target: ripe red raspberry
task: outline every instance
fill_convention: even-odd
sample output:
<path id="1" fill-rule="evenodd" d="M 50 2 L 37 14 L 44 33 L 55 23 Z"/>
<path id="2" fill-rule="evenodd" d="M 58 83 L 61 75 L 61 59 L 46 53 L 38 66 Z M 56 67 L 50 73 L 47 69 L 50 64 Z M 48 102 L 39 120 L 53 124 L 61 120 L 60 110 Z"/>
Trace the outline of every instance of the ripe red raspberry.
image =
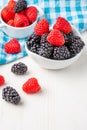
<path id="1" fill-rule="evenodd" d="M 53 27 L 55 29 L 57 29 L 65 33 L 66 34 L 70 33 L 72 30 L 72 28 L 70 24 L 66 19 L 62 17 L 58 17 L 58 18 L 56 22 Z"/>
<path id="2" fill-rule="evenodd" d="M 55 29 L 53 30 L 49 33 L 47 37 L 47 41 L 51 44 L 55 46 L 62 46 L 65 42 L 64 38 L 60 31 Z"/>
<path id="3" fill-rule="evenodd" d="M 40 91 L 41 88 L 39 84 L 37 79 L 33 77 L 33 78 L 28 79 L 23 85 L 22 88 L 24 92 L 29 93 L 38 93 L 36 92 Z"/>
<path id="4" fill-rule="evenodd" d="M 0 77 L 0 86 L 4 85 L 5 84 L 5 80 L 3 76 L 1 74 Z"/>
<path id="5" fill-rule="evenodd" d="M 20 52 L 21 50 L 20 44 L 17 39 L 14 38 L 12 39 L 8 42 L 6 43 L 4 47 L 5 51 L 6 52 L 10 54 L 15 54 Z"/>
<path id="6" fill-rule="evenodd" d="M 32 23 L 36 20 L 38 12 L 36 7 L 32 6 L 31 6 L 27 8 L 26 8 L 25 12 L 28 19 L 30 23 Z"/>
<path id="7" fill-rule="evenodd" d="M 13 0 L 11 0 L 9 1 L 7 6 L 14 11 L 14 6 L 15 6 L 17 2 Z"/>
<path id="8" fill-rule="evenodd" d="M 36 25 L 34 29 L 35 34 L 39 35 L 37 36 L 42 36 L 44 34 L 49 32 L 49 24 L 47 20 L 45 19 L 41 19 Z"/>
<path id="9" fill-rule="evenodd" d="M 12 19 L 14 19 L 15 14 L 13 10 L 12 10 L 8 7 L 7 6 L 3 8 L 1 14 L 2 17 L 5 22 L 7 22 Z"/>
<path id="10" fill-rule="evenodd" d="M 13 26 L 14 26 L 14 20 L 9 20 L 7 23 L 8 25 Z"/>
<path id="11" fill-rule="evenodd" d="M 27 17 L 21 14 L 16 13 L 14 19 L 14 26 L 17 27 L 25 27 L 29 25 L 29 21 L 28 21 Z"/>

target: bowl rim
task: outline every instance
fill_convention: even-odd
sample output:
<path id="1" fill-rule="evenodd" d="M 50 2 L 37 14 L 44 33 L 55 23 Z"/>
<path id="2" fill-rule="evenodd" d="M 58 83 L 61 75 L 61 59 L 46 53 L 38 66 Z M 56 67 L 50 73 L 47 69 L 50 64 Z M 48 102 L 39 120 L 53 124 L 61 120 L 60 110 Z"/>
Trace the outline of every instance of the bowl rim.
<path id="1" fill-rule="evenodd" d="M 28 54 L 30 53 L 30 54 L 38 57 L 42 59 L 46 60 L 50 62 L 52 61 L 59 62 L 66 62 L 74 59 L 83 52 L 83 51 L 85 47 L 85 44 L 84 46 L 80 52 L 73 57 L 63 60 L 50 59 L 39 55 L 29 50 L 25 42 L 25 48 Z M 80 33 L 76 28 L 75 26 L 71 25 L 72 26 L 72 30 L 73 28 L 76 32 L 78 37 L 79 36 L 82 40 L 84 43 L 84 41 Z M 51 26 L 51 28 L 52 28 L 52 27 Z"/>

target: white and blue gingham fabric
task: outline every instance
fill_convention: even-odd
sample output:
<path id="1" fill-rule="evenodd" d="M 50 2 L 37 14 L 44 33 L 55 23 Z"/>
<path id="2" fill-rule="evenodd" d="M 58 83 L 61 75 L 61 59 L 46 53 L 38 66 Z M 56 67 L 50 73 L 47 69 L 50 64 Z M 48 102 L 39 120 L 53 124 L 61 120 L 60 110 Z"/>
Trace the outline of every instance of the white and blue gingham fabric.
<path id="1" fill-rule="evenodd" d="M 28 5 L 36 4 L 37 5 L 43 9 L 45 18 L 49 21 L 50 25 L 54 24 L 56 20 L 57 17 L 60 16 L 64 17 L 72 24 L 81 32 L 87 30 L 87 0 L 27 0 Z M 19 39 L 20 44 L 21 42 L 21 46 L 22 50 L 21 53 L 15 54 L 6 54 L 4 51 L 4 44 L 11 39 L 9 38 L 11 37 L 6 36 L 0 29 L 0 64 L 3 64 L 8 63 L 17 59 L 23 57 L 27 55 L 25 49 L 24 50 L 25 39 Z M 0 0 L 0 8 L 2 8 L 8 1 L 9 0 Z"/>

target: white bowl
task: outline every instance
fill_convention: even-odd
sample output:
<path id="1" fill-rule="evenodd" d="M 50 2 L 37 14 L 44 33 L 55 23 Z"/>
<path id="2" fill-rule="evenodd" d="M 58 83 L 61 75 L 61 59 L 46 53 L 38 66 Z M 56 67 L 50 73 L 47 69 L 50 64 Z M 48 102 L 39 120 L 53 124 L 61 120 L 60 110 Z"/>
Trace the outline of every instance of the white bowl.
<path id="1" fill-rule="evenodd" d="M 80 52 L 81 53 L 79 53 L 75 56 L 69 59 L 63 60 L 55 60 L 46 58 L 32 52 L 28 50 L 26 44 L 25 46 L 26 50 L 28 55 L 40 66 L 42 67 L 42 68 L 55 70 L 56 69 L 61 69 L 69 66 L 78 60 L 83 51 L 84 47 Z M 82 40 L 84 41 L 81 36 L 81 35 L 75 27 L 73 25 L 72 29 L 73 27 L 73 31 L 74 35 L 81 37 Z"/>
<path id="2" fill-rule="evenodd" d="M 32 6 L 33 6 L 37 8 L 38 12 L 38 16 L 35 22 L 32 24 L 28 26 L 24 27 L 14 27 L 9 25 L 4 22 L 1 16 L 0 17 L 0 22 L 1 20 L 0 27 L 1 28 L 3 29 L 1 30 L 9 36 L 15 38 L 24 38 L 31 35 L 33 33 L 34 29 L 35 26 L 39 18 L 43 17 L 44 15 L 43 11 L 42 10 L 39 6 L 33 5 L 29 5 Z M 0 13 L 2 11 L 1 9 Z"/>

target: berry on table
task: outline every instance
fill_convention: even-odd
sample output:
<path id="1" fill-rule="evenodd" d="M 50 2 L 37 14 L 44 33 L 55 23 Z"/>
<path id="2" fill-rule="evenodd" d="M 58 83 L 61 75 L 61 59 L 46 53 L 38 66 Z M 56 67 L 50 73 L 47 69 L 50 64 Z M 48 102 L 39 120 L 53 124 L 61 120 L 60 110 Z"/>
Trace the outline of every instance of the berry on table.
<path id="1" fill-rule="evenodd" d="M 11 68 L 11 72 L 15 73 L 13 74 L 21 75 L 25 74 L 27 72 L 28 68 L 24 63 L 20 62 L 19 63 L 15 63 Z"/>
<path id="2" fill-rule="evenodd" d="M 41 89 L 41 88 L 39 84 L 37 79 L 33 77 L 29 79 L 23 84 L 22 88 L 25 93 L 30 94 L 28 93 L 32 94 L 30 93 L 36 93 L 40 91 Z"/>
<path id="3" fill-rule="evenodd" d="M 20 98 L 21 99 L 19 94 L 18 93 L 13 87 L 8 86 L 6 87 L 2 90 L 2 98 L 6 101 L 14 104 L 18 104 L 20 102 Z"/>
<path id="4" fill-rule="evenodd" d="M 5 81 L 4 76 L 0 75 L 0 86 L 4 85 L 5 83 Z"/>
<path id="5" fill-rule="evenodd" d="M 12 39 L 6 43 L 4 47 L 5 51 L 6 52 L 10 54 L 15 54 L 20 52 L 21 50 L 20 44 L 16 38 L 14 38 Z"/>

